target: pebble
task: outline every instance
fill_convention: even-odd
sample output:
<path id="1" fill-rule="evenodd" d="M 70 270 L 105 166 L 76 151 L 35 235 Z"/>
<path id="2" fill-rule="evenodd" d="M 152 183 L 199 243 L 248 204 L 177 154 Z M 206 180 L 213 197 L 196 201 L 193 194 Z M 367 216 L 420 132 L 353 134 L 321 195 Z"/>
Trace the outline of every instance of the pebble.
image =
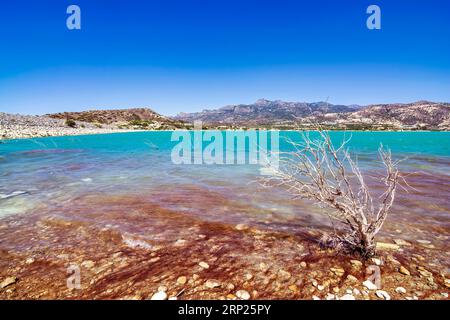
<path id="1" fill-rule="evenodd" d="M 185 276 L 181 276 L 177 279 L 177 283 L 181 285 L 184 285 L 187 281 L 187 277 Z"/>
<path id="2" fill-rule="evenodd" d="M 377 241 L 376 248 L 376 249 L 383 250 L 397 250 L 401 247 L 399 245 L 390 243 L 378 242 Z"/>
<path id="3" fill-rule="evenodd" d="M 248 226 L 244 224 L 237 224 L 235 227 L 236 230 L 242 231 L 248 229 Z"/>
<path id="4" fill-rule="evenodd" d="M 376 290 L 377 288 L 377 286 L 369 280 L 367 280 L 362 283 L 367 289 L 372 290 Z"/>
<path id="5" fill-rule="evenodd" d="M 260 270 L 264 272 L 266 272 L 269 268 L 269 267 L 266 263 L 262 262 L 259 264 L 259 266 Z"/>
<path id="6" fill-rule="evenodd" d="M 218 287 L 222 286 L 221 285 L 219 282 L 213 279 L 208 279 L 205 283 L 206 287 L 212 289 Z"/>
<path id="7" fill-rule="evenodd" d="M 187 241 L 184 239 L 179 239 L 173 244 L 176 246 L 183 246 Z"/>
<path id="8" fill-rule="evenodd" d="M 312 297 L 313 300 L 322 300 L 320 298 L 314 295 Z"/>
<path id="9" fill-rule="evenodd" d="M 409 276 L 410 274 L 409 269 L 408 271 L 405 267 L 401 266 L 400 265 L 399 272 L 402 274 L 407 275 Z"/>
<path id="10" fill-rule="evenodd" d="M 297 292 L 298 290 L 298 289 L 297 285 L 293 284 L 294 285 L 289 285 L 288 289 L 289 287 L 289 291 L 290 290 L 294 292 Z"/>
<path id="11" fill-rule="evenodd" d="M 330 293 L 327 293 L 326 297 L 324 298 L 327 300 L 334 300 L 335 299 L 335 295 Z"/>
<path id="12" fill-rule="evenodd" d="M 432 277 L 432 273 L 427 270 L 423 267 L 419 266 L 420 267 L 417 267 L 418 272 L 424 277 L 429 278 L 427 277 Z"/>
<path id="13" fill-rule="evenodd" d="M 404 294 L 406 293 L 406 289 L 402 287 L 397 287 L 395 290 L 396 292 L 400 294 Z"/>
<path id="14" fill-rule="evenodd" d="M 362 266 L 362 262 L 358 260 L 350 260 L 350 264 L 351 263 L 353 267 L 358 268 L 360 268 Z"/>
<path id="15" fill-rule="evenodd" d="M 227 284 L 227 289 L 230 290 L 234 290 L 235 287 L 234 284 L 230 283 Z"/>
<path id="16" fill-rule="evenodd" d="M 199 279 L 201 277 L 197 274 L 193 274 L 192 277 L 192 278 L 194 281 Z"/>
<path id="17" fill-rule="evenodd" d="M 166 300 L 167 298 L 167 296 L 166 292 L 162 291 L 159 291 L 152 295 L 151 300 Z"/>
<path id="18" fill-rule="evenodd" d="M 205 269 L 208 269 L 209 267 L 209 266 L 205 261 L 204 263 L 203 261 L 199 263 L 199 266 Z"/>
<path id="19" fill-rule="evenodd" d="M 236 296 L 241 299 L 243 300 L 247 300 L 250 299 L 250 294 L 245 290 L 239 290 L 236 292 Z"/>
<path id="20" fill-rule="evenodd" d="M 301 263 L 300 261 L 300 265 L 302 268 L 306 268 L 307 267 L 307 263 L 303 261 Z"/>
<path id="21" fill-rule="evenodd" d="M 334 287 L 333 290 L 333 292 L 338 293 L 339 293 L 340 289 L 339 287 Z"/>
<path id="22" fill-rule="evenodd" d="M 320 292 L 321 291 L 325 289 L 325 286 L 321 285 L 318 285 L 317 288 Z"/>
<path id="23" fill-rule="evenodd" d="M 450 288 L 450 279 L 445 279 L 444 283 L 447 288 Z"/>
<path id="24" fill-rule="evenodd" d="M 345 270 L 339 267 L 333 267 L 335 268 L 330 268 L 330 271 L 334 273 L 334 274 L 338 276 L 342 276 L 345 272 Z"/>
<path id="25" fill-rule="evenodd" d="M 175 296 L 171 297 L 169 297 L 168 300 L 177 300 L 177 297 Z"/>
<path id="26" fill-rule="evenodd" d="M 84 267 L 88 269 L 92 268 L 95 264 L 94 262 L 90 260 L 85 260 L 87 261 L 83 261 L 81 264 L 82 267 Z"/>
<path id="27" fill-rule="evenodd" d="M 155 257 L 149 260 L 150 263 L 154 263 L 160 260 L 160 257 Z"/>
<path id="28" fill-rule="evenodd" d="M 382 264 L 382 263 L 381 259 L 377 258 L 372 258 L 372 262 L 376 264 L 377 266 L 381 266 Z"/>
<path id="29" fill-rule="evenodd" d="M 31 264 L 35 262 L 35 259 L 31 258 L 27 258 L 29 259 L 26 259 L 25 263 L 27 264 Z"/>
<path id="30" fill-rule="evenodd" d="M 226 297 L 228 298 L 226 299 L 233 300 L 237 297 L 235 295 L 230 293 L 230 295 L 229 293 Z"/>
<path id="31" fill-rule="evenodd" d="M 245 279 L 248 281 L 252 279 L 253 277 L 253 275 L 249 273 L 248 272 L 245 276 Z"/>
<path id="32" fill-rule="evenodd" d="M 423 244 L 431 244 L 431 241 L 427 240 L 417 240 L 418 243 Z"/>
<path id="33" fill-rule="evenodd" d="M 355 300 L 355 297 L 351 294 L 346 294 L 339 299 L 341 300 Z"/>
<path id="34" fill-rule="evenodd" d="M 394 243 L 398 245 L 409 246 L 412 244 L 402 239 L 394 239 L 394 241 L 393 239 Z"/>
<path id="35" fill-rule="evenodd" d="M 387 258 L 388 261 L 394 264 L 399 265 L 400 265 L 400 262 L 393 257 L 394 256 L 388 255 Z"/>
<path id="36" fill-rule="evenodd" d="M 412 256 L 418 260 L 423 261 L 425 260 L 425 257 L 421 256 L 423 255 L 417 254 L 413 254 Z"/>
<path id="37" fill-rule="evenodd" d="M 353 294 L 355 295 L 359 295 L 362 293 L 358 290 L 360 289 L 354 288 L 353 290 Z"/>
<path id="38" fill-rule="evenodd" d="M 391 298 L 389 294 L 385 291 L 381 290 L 377 290 L 376 293 L 376 295 L 380 298 L 382 298 L 386 300 L 390 300 Z"/>
<path id="39" fill-rule="evenodd" d="M 448 298 L 449 294 L 448 296 L 448 293 L 441 293 L 442 296 L 446 298 Z"/>
<path id="40" fill-rule="evenodd" d="M 354 276 L 349 274 L 347 277 L 347 281 L 348 280 L 352 282 L 356 282 L 359 280 Z"/>
<path id="41" fill-rule="evenodd" d="M 282 269 L 281 268 L 278 272 L 279 277 L 283 280 L 287 280 L 291 278 L 291 274 L 289 272 Z"/>
<path id="42" fill-rule="evenodd" d="M 2 289 L 17 282 L 17 277 L 11 276 L 13 277 L 8 277 L 0 283 L 0 288 Z"/>
<path id="43" fill-rule="evenodd" d="M 158 289 L 158 291 L 162 291 L 165 292 L 167 291 L 167 287 L 165 286 L 159 286 Z"/>

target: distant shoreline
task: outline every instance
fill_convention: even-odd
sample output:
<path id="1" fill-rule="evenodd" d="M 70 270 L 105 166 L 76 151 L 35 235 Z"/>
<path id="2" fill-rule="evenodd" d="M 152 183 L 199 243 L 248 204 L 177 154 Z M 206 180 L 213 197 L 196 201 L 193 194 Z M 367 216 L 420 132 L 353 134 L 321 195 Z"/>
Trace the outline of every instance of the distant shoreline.
<path id="1" fill-rule="evenodd" d="M 0 144 L 4 142 L 18 140 L 36 139 L 40 139 L 60 137 L 70 137 L 87 136 L 100 135 L 113 134 L 132 133 L 155 132 L 161 132 L 184 131 L 194 131 L 191 129 L 185 129 L 163 130 L 136 130 L 118 129 L 116 130 L 92 132 L 84 132 L 72 133 L 53 135 L 47 135 L 25 136 L 10 138 L 4 138 L 0 137 Z M 338 129 L 334 130 L 329 131 L 344 132 L 365 132 L 369 133 L 394 132 L 406 132 L 411 133 L 415 132 L 419 133 L 430 132 L 428 133 L 437 132 L 445 132 L 450 133 L 450 131 L 446 130 L 382 130 L 345 130 Z M 222 129 L 218 131 L 239 131 L 258 130 L 262 130 L 260 129 Z M 277 130 L 283 132 L 300 132 L 307 131 L 309 130 Z M 205 129 L 204 131 L 218 130 L 216 129 Z M 276 129 L 262 129 L 263 130 L 271 131 Z M 308 131 L 314 131 L 313 129 Z"/>

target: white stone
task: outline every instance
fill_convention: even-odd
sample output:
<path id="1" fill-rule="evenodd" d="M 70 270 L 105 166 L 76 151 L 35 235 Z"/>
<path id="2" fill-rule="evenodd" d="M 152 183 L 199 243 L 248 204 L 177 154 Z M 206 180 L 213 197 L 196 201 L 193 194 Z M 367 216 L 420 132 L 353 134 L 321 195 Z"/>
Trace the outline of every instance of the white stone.
<path id="1" fill-rule="evenodd" d="M 152 295 L 151 300 L 166 300 L 167 298 L 167 296 L 166 292 L 162 291 L 159 291 Z"/>
<path id="2" fill-rule="evenodd" d="M 406 293 L 406 289 L 402 287 L 397 287 L 395 290 L 397 293 L 404 294 Z"/>
<path id="3" fill-rule="evenodd" d="M 390 300 L 391 298 L 389 294 L 385 291 L 381 290 L 377 290 L 376 293 L 376 295 L 380 298 L 382 298 L 386 300 Z"/>
<path id="4" fill-rule="evenodd" d="M 222 286 L 221 285 L 218 281 L 211 279 L 210 279 L 206 281 L 205 284 L 206 287 L 212 289 L 218 287 Z"/>
<path id="5" fill-rule="evenodd" d="M 241 299 L 246 300 L 250 299 L 250 294 L 245 290 L 239 290 L 236 292 L 236 296 Z"/>
<path id="6" fill-rule="evenodd" d="M 378 289 L 376 285 L 369 280 L 367 280 L 363 282 L 363 284 L 367 289 L 372 290 L 376 290 Z"/>
<path id="7" fill-rule="evenodd" d="M 346 294 L 339 299 L 341 300 L 355 300 L 355 297 L 353 295 L 349 294 Z"/>

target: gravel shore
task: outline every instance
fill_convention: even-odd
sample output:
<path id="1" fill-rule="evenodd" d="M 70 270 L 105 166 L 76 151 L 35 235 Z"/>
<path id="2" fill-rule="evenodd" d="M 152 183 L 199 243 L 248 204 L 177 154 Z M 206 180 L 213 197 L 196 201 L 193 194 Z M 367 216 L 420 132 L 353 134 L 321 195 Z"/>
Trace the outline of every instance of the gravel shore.
<path id="1" fill-rule="evenodd" d="M 71 127 L 67 125 L 65 120 L 61 119 L 55 119 L 44 116 L 34 116 L 14 114 L 0 113 L 0 140 L 6 139 L 30 138 L 52 136 L 79 135 L 89 134 L 110 133 L 118 132 L 135 131 L 137 130 L 122 129 L 115 125 L 104 124 L 100 125 L 87 122 L 76 121 L 76 127 Z"/>

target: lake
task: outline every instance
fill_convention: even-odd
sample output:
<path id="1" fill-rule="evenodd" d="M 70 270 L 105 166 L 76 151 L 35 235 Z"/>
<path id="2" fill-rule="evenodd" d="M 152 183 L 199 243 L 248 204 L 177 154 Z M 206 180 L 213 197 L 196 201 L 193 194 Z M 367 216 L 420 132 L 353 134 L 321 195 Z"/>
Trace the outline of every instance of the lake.
<path id="1" fill-rule="evenodd" d="M 274 259 L 289 266 L 294 256 L 301 260 L 308 252 L 286 247 L 286 243 L 313 243 L 321 231 L 331 228 L 323 209 L 308 201 L 291 199 L 283 189 L 263 189 L 257 182 L 260 175 L 260 165 L 239 165 L 173 164 L 170 154 L 177 142 L 171 140 L 172 131 L 156 131 L 61 137 L 53 137 L 4 141 L 0 146 L 0 250 L 24 258 L 39 260 L 41 249 L 47 262 L 34 271 L 46 283 L 46 273 L 61 280 L 56 289 L 49 292 L 56 297 L 86 297 L 115 298 L 130 294 L 122 284 L 132 278 L 142 286 L 152 288 L 164 281 L 154 279 L 171 279 L 178 274 L 186 273 L 184 263 L 187 256 L 195 262 L 210 259 L 210 264 L 224 256 L 233 259 L 233 268 L 227 261 L 222 269 L 215 270 L 209 277 L 223 278 L 225 274 L 233 274 L 245 265 L 242 257 L 255 254 L 254 261 L 260 261 L 265 255 L 273 264 Z M 367 183 L 377 192 L 380 186 L 371 177 L 383 174 L 376 151 L 381 144 L 391 149 L 395 159 L 403 159 L 399 169 L 408 174 L 408 182 L 414 189 L 399 192 L 391 214 L 380 235 L 381 240 L 391 242 L 394 237 L 416 244 L 405 248 L 396 259 L 405 261 L 405 251 L 423 256 L 441 272 L 449 272 L 450 204 L 450 132 L 332 132 L 331 137 L 336 143 L 351 135 L 349 147 L 367 177 Z M 114 268 L 105 266 L 103 282 L 78 295 L 65 290 L 64 274 L 60 275 L 48 265 L 54 263 L 60 267 L 71 262 L 93 261 L 98 267 L 120 251 L 129 259 L 121 273 L 114 273 Z M 283 130 L 280 134 L 280 151 L 292 150 L 286 138 L 298 141 L 300 134 Z M 137 261 L 147 261 L 158 258 L 155 269 L 128 269 Z M 266 287 L 258 289 L 260 298 L 287 297 L 274 294 Z M 26 298 L 46 287 L 28 279 L 33 292 L 23 293 Z M 0 274 L 10 268 L 13 260 L 6 262 L 6 256 L 1 259 Z M 159 249 L 174 245 L 170 256 L 155 254 Z M 252 235 L 236 233 L 235 225 L 240 225 L 242 230 L 258 230 Z M 198 291 L 186 292 L 186 298 L 201 298 Z M 262 237 L 269 234 L 275 239 L 258 239 L 258 231 Z M 318 257 L 310 252 L 311 262 Z M 252 247 L 253 253 L 247 251 L 246 246 Z M 318 270 L 329 265 L 323 262 Z M 113 291 L 106 293 L 110 284 Z M 162 276 L 172 268 L 172 273 Z"/>

